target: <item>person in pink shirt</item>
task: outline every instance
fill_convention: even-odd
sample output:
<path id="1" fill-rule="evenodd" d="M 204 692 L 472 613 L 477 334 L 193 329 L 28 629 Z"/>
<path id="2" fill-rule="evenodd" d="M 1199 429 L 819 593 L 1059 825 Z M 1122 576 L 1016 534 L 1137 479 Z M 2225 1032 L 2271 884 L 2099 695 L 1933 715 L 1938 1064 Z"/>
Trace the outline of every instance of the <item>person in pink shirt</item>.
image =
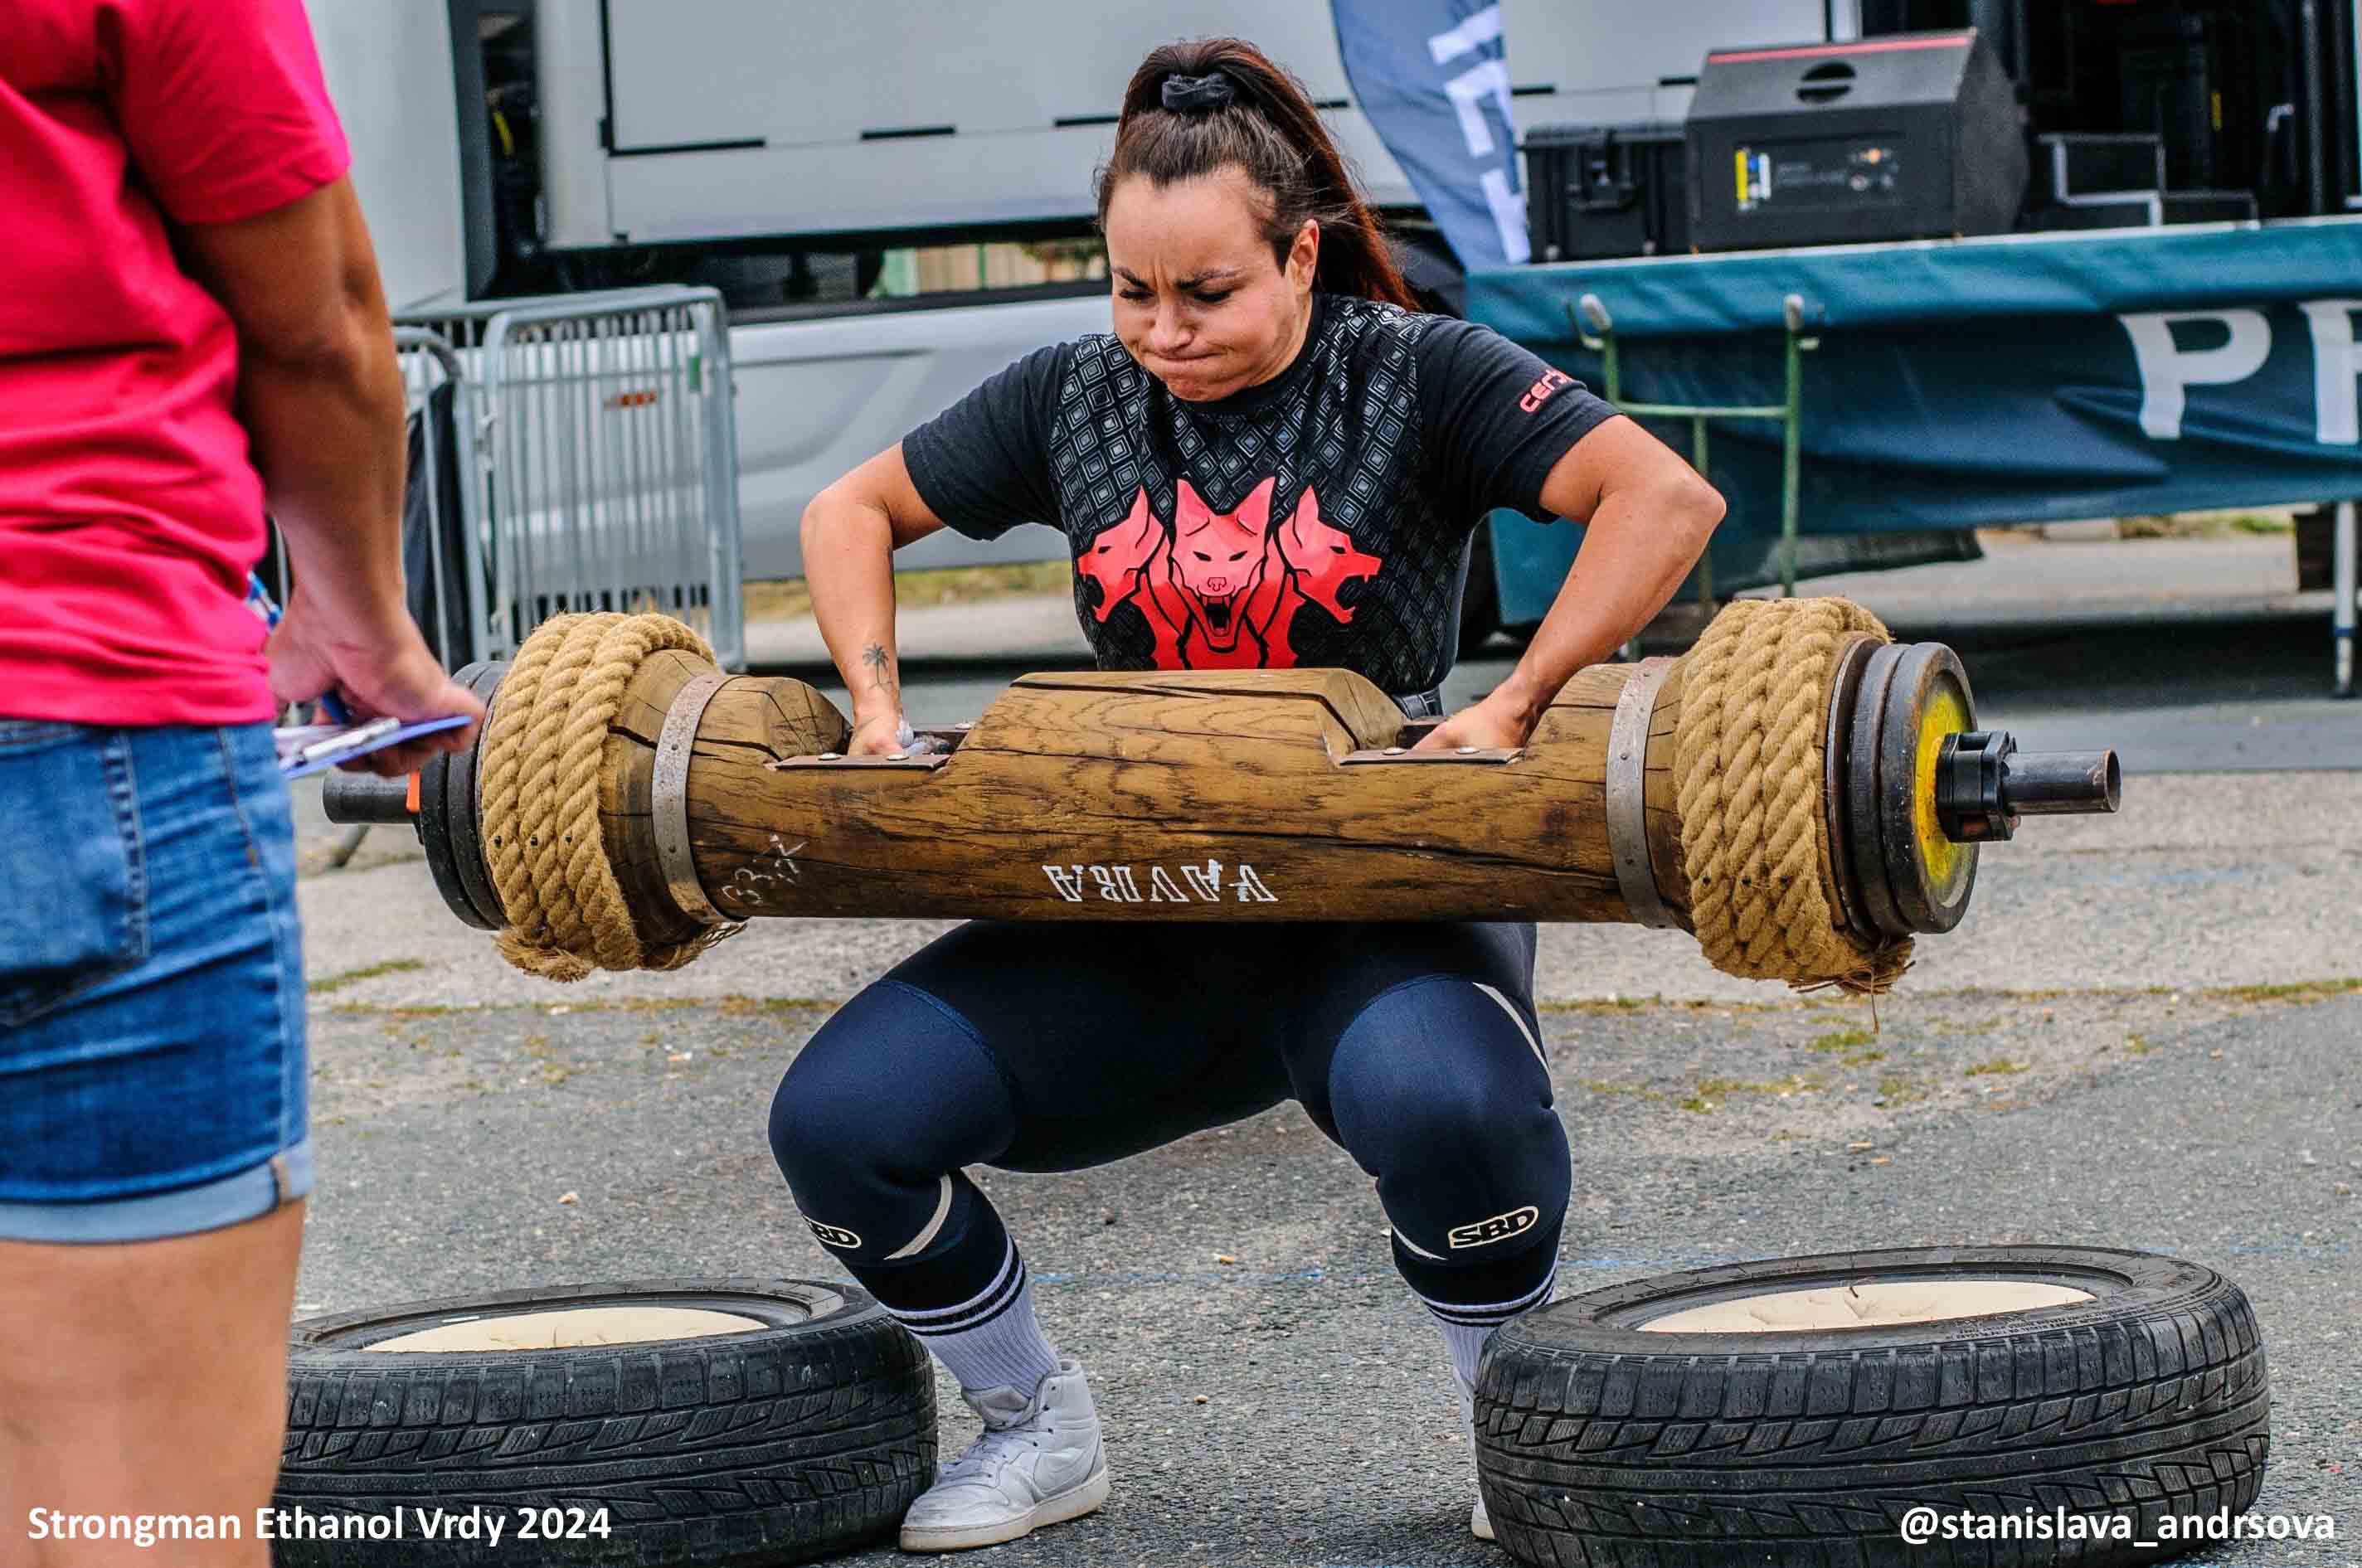
<path id="1" fill-rule="evenodd" d="M 447 677 L 405 614 L 399 561 L 404 397 L 375 261 L 300 0 L 6 0 L 0 16 L 0 1560 L 47 1568 L 149 1562 L 135 1540 L 64 1539 L 35 1515 L 252 1515 L 273 1484 L 284 1415 L 284 1349 L 311 1160 L 292 820 L 269 729 L 281 706 L 335 693 L 359 716 L 482 715 Z M 272 633 L 245 605 L 248 572 L 264 550 L 266 506 L 285 536 L 296 589 Z M 173 1543 L 175 1568 L 261 1568 L 268 1547 L 243 1540 Z M 472 725 L 375 756 L 369 766 L 392 775 L 470 739 Z"/>

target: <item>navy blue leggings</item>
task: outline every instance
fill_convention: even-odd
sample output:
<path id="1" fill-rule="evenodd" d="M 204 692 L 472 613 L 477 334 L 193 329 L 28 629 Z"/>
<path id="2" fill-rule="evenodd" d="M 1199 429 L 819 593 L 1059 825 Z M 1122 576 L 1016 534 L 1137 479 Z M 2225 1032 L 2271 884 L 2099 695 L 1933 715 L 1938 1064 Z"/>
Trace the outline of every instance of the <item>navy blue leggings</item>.
<path id="1" fill-rule="evenodd" d="M 1508 1301 L 1539 1286 L 1553 1261 L 1572 1182 L 1568 1144 L 1555 1111 L 1530 995 L 1536 935 L 1530 923 L 974 923 L 956 928 L 901 963 L 832 1015 L 788 1069 L 771 1109 L 771 1144 L 799 1207 L 823 1244 L 889 1309 L 920 1313 L 969 1301 L 994 1283 L 1009 1242 L 998 1216 L 961 1167 L 1066 1172 L 1100 1165 L 1293 1099 L 1374 1179 L 1403 1275 L 1430 1302 L 1480 1304 Z"/>

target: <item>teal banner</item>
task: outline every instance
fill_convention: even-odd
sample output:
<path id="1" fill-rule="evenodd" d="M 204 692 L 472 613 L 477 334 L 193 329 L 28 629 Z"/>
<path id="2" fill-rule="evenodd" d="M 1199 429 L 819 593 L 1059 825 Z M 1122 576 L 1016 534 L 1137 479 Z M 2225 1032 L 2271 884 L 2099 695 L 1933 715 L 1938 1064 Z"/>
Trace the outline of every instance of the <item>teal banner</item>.
<path id="1" fill-rule="evenodd" d="M 1955 555 L 1959 532 L 1979 526 L 2255 505 L 2301 504 L 2362 496 L 2356 387 L 2362 384 L 2362 217 L 2222 225 L 1524 267 L 1471 274 L 1467 313 L 1597 388 L 1598 357 L 1583 349 L 1573 313 L 1584 293 L 1598 295 L 1616 325 L 1627 399 L 1682 403 L 1774 404 L 1783 398 L 1783 300 L 1799 295 L 1819 346 L 1805 358 L 1801 535 L 1821 543 L 1805 553 L 1805 570 L 1849 569 L 1843 539 L 1910 535 Z M 1713 425 L 1713 478 L 1731 503 L 1716 555 L 1718 591 L 1778 578 L 1769 547 L 1780 531 L 1780 436 L 1777 424 L 1734 421 Z M 1494 541 L 1506 624 L 1537 622 L 1562 579 L 1580 531 L 1496 520 Z M 1685 426 L 1657 431 L 1686 453 Z"/>

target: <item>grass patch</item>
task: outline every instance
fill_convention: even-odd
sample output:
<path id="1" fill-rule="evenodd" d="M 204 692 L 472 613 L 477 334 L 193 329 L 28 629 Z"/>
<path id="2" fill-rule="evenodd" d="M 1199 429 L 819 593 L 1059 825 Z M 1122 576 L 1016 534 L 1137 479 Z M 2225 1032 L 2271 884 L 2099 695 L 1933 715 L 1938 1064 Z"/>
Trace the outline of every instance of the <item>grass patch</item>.
<path id="1" fill-rule="evenodd" d="M 1888 1053 L 1880 1049 L 1871 1049 L 1849 1055 L 1841 1058 L 1841 1065 L 1848 1066 L 1866 1066 L 1884 1060 Z"/>
<path id="2" fill-rule="evenodd" d="M 833 1010 L 843 1003 L 825 999 L 801 997 L 756 998 L 740 995 L 730 995 L 710 1001 L 720 1016 L 735 1018 L 763 1015 L 782 1015 L 815 1010 Z"/>
<path id="3" fill-rule="evenodd" d="M 895 573 L 895 597 L 900 607 L 971 603 L 1071 590 L 1075 574 L 1070 561 L 1056 559 L 1048 561 L 991 566 L 903 570 Z M 803 618 L 812 613 L 808 583 L 796 578 L 745 583 L 742 596 L 746 621 Z"/>
<path id="4" fill-rule="evenodd" d="M 346 987 L 385 975 L 420 971 L 427 967 L 424 960 L 406 958 L 386 961 L 345 971 L 309 983 L 308 990 L 312 996 L 326 995 Z"/>
<path id="5" fill-rule="evenodd" d="M 2205 538 L 2241 535 L 2279 536 L 2293 532 L 2293 514 L 2282 512 L 2231 510 L 2123 517 L 2116 520 L 2118 536 L 2122 539 Z"/>
<path id="6" fill-rule="evenodd" d="M 1825 1087 L 1823 1079 L 1791 1074 L 1787 1078 L 1767 1082 L 1759 1082 L 1711 1077 L 1699 1080 L 1691 1095 L 1677 1102 L 1681 1109 L 1700 1113 L 1711 1111 L 1718 1102 L 1738 1096 L 1769 1096 L 1795 1093 Z"/>
<path id="7" fill-rule="evenodd" d="M 1928 1091 L 1915 1080 L 1900 1075 L 1888 1075 L 1881 1078 L 1877 1086 L 1877 1095 L 1890 1105 L 1911 1103 L 1926 1099 Z"/>
<path id="8" fill-rule="evenodd" d="M 2362 991 L 2362 977 L 2335 978 L 2278 984 L 2256 985 L 2209 988 L 2203 994 L 2211 998 L 2253 1003 L 2283 1002 L 2315 1002 Z"/>
<path id="9" fill-rule="evenodd" d="M 811 1009 L 833 1009 L 844 1005 L 841 999 L 809 998 L 762 999 L 734 995 L 718 998 L 625 998 L 578 1000 L 563 1004 L 573 1013 L 656 1014 L 711 1008 L 724 1016 L 745 1016 L 765 1011 L 784 1012 Z M 421 1018 L 463 1014 L 489 1016 L 529 1010 L 540 1016 L 548 1016 L 548 1003 L 499 1003 L 377 1005 L 365 1003 L 345 1003 L 329 1010 L 341 1017 L 381 1015 L 392 1018 Z M 339 983 L 353 977 L 337 977 Z"/>
<path id="10" fill-rule="evenodd" d="M 1653 1008 L 1699 1014 L 1751 1014 L 1793 1013 L 1823 1004 L 1803 999 L 1761 1001 L 1696 999 L 1671 999 L 1653 994 L 1646 998 L 1617 997 L 1609 999 L 1548 999 L 1536 1001 L 1537 1010 L 1544 1013 L 1626 1012 Z"/>
<path id="11" fill-rule="evenodd" d="M 1973 1065 L 1965 1069 L 1965 1076 L 1971 1077 L 1993 1075 L 2014 1075 L 2026 1071 L 2030 1064 L 2017 1063 L 1999 1057 L 1988 1061 Z"/>
<path id="12" fill-rule="evenodd" d="M 2127 1055 L 2137 1056 L 2148 1055 L 2155 1048 L 2143 1035 L 2136 1032 L 2126 1035 L 2124 1047 Z"/>
<path id="13" fill-rule="evenodd" d="M 1870 1044 L 1875 1037 L 1871 1032 L 1857 1027 L 1824 1034 L 1808 1043 L 1807 1050 L 1823 1053 L 1852 1050 Z"/>

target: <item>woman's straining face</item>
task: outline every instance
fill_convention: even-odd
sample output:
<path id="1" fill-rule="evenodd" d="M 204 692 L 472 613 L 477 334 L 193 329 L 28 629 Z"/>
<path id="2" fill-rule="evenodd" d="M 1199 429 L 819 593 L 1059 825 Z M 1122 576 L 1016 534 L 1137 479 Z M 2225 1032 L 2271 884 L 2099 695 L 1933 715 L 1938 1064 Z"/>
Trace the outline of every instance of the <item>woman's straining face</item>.
<path id="1" fill-rule="evenodd" d="M 1160 187 L 1142 175 L 1124 179 L 1110 194 L 1104 226 L 1112 286 L 1115 333 L 1134 359 L 1178 397 L 1193 403 L 1218 399 L 1275 376 L 1290 363 L 1304 337 L 1318 257 L 1319 226 L 1308 219 L 1297 233 L 1283 267 L 1262 231 L 1269 197 L 1235 167 Z"/>

